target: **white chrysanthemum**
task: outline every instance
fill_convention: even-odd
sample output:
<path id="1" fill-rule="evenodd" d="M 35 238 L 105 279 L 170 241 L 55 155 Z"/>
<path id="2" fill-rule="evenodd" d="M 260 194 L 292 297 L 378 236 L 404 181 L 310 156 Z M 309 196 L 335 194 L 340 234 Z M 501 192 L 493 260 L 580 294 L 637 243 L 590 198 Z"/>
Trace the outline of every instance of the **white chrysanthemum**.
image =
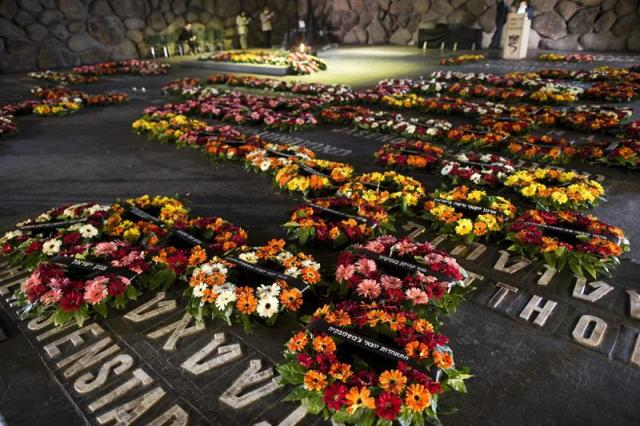
<path id="1" fill-rule="evenodd" d="M 225 310 L 228 304 L 236 301 L 236 295 L 234 291 L 230 290 L 222 290 L 219 294 L 215 301 L 215 305 L 217 309 L 221 310 Z"/>
<path id="2" fill-rule="evenodd" d="M 269 170 L 271 164 L 270 161 L 266 160 L 265 160 L 261 162 L 259 166 L 260 170 L 264 172 Z"/>
<path id="3" fill-rule="evenodd" d="M 47 222 L 51 220 L 51 216 L 47 213 L 42 213 L 42 214 L 35 218 L 35 222 Z"/>
<path id="4" fill-rule="evenodd" d="M 279 302 L 277 298 L 273 297 L 267 297 L 259 299 L 256 310 L 259 316 L 265 318 L 269 318 L 274 315 L 278 313 L 279 307 Z"/>
<path id="5" fill-rule="evenodd" d="M 7 241 L 12 239 L 23 235 L 23 233 L 19 230 L 14 230 L 6 233 L 4 235 L 0 240 L 1 241 Z"/>
<path id="6" fill-rule="evenodd" d="M 433 136 L 437 135 L 438 131 L 438 129 L 436 128 L 430 127 L 432 128 L 428 128 L 426 132 L 428 136 Z"/>
<path id="7" fill-rule="evenodd" d="M 238 257 L 242 260 L 249 263 L 256 264 L 258 263 L 258 258 L 255 253 L 256 252 L 247 252 L 239 255 Z"/>
<path id="8" fill-rule="evenodd" d="M 441 175 L 445 176 L 449 174 L 453 168 L 454 167 L 450 164 L 448 164 L 442 168 L 441 171 Z"/>
<path id="9" fill-rule="evenodd" d="M 206 263 L 197 268 L 200 272 L 201 272 L 208 275 L 212 273 L 213 272 L 213 268 L 211 264 L 212 263 Z"/>
<path id="10" fill-rule="evenodd" d="M 490 162 L 492 157 L 491 154 L 485 154 L 480 157 L 480 159 L 481 161 L 486 162 Z"/>
<path id="11" fill-rule="evenodd" d="M 74 211 L 80 206 L 77 204 L 75 204 L 68 207 L 62 212 L 62 216 L 72 219 L 76 218 L 77 217 L 77 213 Z"/>
<path id="12" fill-rule="evenodd" d="M 279 262 L 283 262 L 288 259 L 292 257 L 293 255 L 291 252 L 287 251 L 281 251 L 276 257 L 276 258 Z"/>
<path id="13" fill-rule="evenodd" d="M 110 209 L 111 208 L 107 205 L 94 204 L 85 211 L 90 215 L 92 215 L 98 212 L 102 211 L 106 211 Z"/>
<path id="14" fill-rule="evenodd" d="M 320 264 L 310 259 L 305 259 L 300 263 L 303 268 L 310 267 L 317 270 L 320 269 Z"/>
<path id="15" fill-rule="evenodd" d="M 95 237 L 98 233 L 98 229 L 92 225 L 88 224 L 81 226 L 78 231 L 81 235 L 83 238 L 87 238 L 87 239 Z"/>
<path id="16" fill-rule="evenodd" d="M 481 175 L 478 173 L 474 173 L 470 176 L 470 180 L 474 183 L 479 184 L 481 181 Z"/>
<path id="17" fill-rule="evenodd" d="M 299 269 L 295 267 L 291 267 L 286 270 L 285 269 L 285 274 L 294 277 L 298 277 L 301 273 L 300 269 Z"/>
<path id="18" fill-rule="evenodd" d="M 464 153 L 460 153 L 456 158 L 460 161 L 466 162 L 468 161 L 468 157 Z"/>
<path id="19" fill-rule="evenodd" d="M 275 284 L 269 285 L 262 285 L 257 288 L 256 293 L 259 299 L 265 298 L 268 297 L 278 297 L 281 291 L 280 286 L 274 283 Z"/>
<path id="20" fill-rule="evenodd" d="M 215 273 L 219 273 L 225 275 L 226 275 L 228 271 L 227 267 L 223 264 L 218 262 L 214 263 L 211 263 L 210 266 L 211 270 L 209 274 Z"/>
<path id="21" fill-rule="evenodd" d="M 201 283 L 199 284 L 193 288 L 193 296 L 197 298 L 199 298 L 203 296 L 204 295 L 204 291 L 207 287 L 207 284 L 205 283 Z"/>
<path id="22" fill-rule="evenodd" d="M 62 243 L 60 240 L 56 239 L 52 239 L 47 241 L 43 244 L 42 251 L 45 255 L 51 256 L 57 254 L 60 250 Z"/>
<path id="23" fill-rule="evenodd" d="M 413 134 L 416 130 L 416 126 L 412 125 L 409 125 L 405 130 L 406 133 L 409 134 Z"/>

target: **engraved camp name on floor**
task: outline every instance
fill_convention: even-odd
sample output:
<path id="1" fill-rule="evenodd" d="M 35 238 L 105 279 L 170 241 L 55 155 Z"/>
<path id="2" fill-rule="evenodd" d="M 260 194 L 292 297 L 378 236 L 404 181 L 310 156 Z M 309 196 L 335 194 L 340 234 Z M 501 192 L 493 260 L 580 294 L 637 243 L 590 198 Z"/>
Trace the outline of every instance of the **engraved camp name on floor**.
<path id="1" fill-rule="evenodd" d="M 198 323 L 184 310 L 184 303 L 176 294 L 164 292 L 146 295 L 125 312 L 112 312 L 109 318 L 86 323 L 80 328 L 73 324 L 55 328 L 50 318 L 37 318 L 23 321 L 18 318 L 13 292 L 29 274 L 0 262 L 0 301 L 70 398 L 91 424 L 138 424 L 179 426 L 188 424 L 273 425 L 308 425 L 322 422 L 317 417 L 308 415 L 305 407 L 295 403 L 281 401 L 287 390 L 278 380 L 273 366 L 292 329 L 257 331 L 254 335 L 245 335 L 242 330 L 222 323 Z"/>
<path id="2" fill-rule="evenodd" d="M 521 258 L 505 250 L 479 243 L 466 244 L 453 241 L 445 235 L 430 235 L 423 224 L 410 221 L 403 225 L 403 230 L 419 241 L 427 241 L 451 253 L 468 272 L 467 282 L 477 288 L 470 296 L 471 301 L 497 313 L 524 322 L 555 336 L 595 351 L 611 359 L 636 367 L 640 367 L 640 278 L 640 265 L 632 262 L 623 262 L 615 278 L 594 280 L 576 277 L 565 271 L 560 273 L 542 263 Z"/>

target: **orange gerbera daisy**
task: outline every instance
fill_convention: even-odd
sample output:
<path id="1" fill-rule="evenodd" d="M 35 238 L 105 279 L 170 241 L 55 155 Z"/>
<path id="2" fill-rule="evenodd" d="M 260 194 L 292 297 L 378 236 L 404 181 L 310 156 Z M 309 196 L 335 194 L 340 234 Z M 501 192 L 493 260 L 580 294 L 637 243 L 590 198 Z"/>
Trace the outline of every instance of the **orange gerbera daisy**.
<path id="1" fill-rule="evenodd" d="M 413 327 L 418 333 L 433 332 L 434 328 L 432 324 L 428 321 L 424 319 L 419 319 L 413 322 Z"/>
<path id="2" fill-rule="evenodd" d="M 319 371 L 315 370 L 310 370 L 305 374 L 304 381 L 304 386 L 307 390 L 314 391 L 322 391 L 326 387 L 327 383 L 325 374 Z"/>
<path id="3" fill-rule="evenodd" d="M 451 368 L 453 365 L 453 358 L 450 353 L 444 352 L 434 351 L 433 354 L 434 363 L 438 368 L 446 370 Z"/>
<path id="4" fill-rule="evenodd" d="M 309 284 L 315 284 L 319 282 L 321 277 L 320 276 L 320 275 L 314 268 L 310 267 L 305 267 L 307 268 L 303 268 L 301 272 L 301 276 L 302 280 Z"/>
<path id="5" fill-rule="evenodd" d="M 302 331 L 292 336 L 287 344 L 287 348 L 292 352 L 298 352 L 304 349 L 308 342 L 308 338 L 306 332 Z"/>
<path id="6" fill-rule="evenodd" d="M 337 380 L 344 382 L 353 374 L 351 370 L 351 365 L 345 363 L 341 363 L 337 362 L 332 365 L 329 372 L 330 375 Z"/>
<path id="7" fill-rule="evenodd" d="M 206 261 L 207 260 L 207 256 L 206 251 L 199 246 L 195 246 L 191 251 L 191 254 L 188 262 L 190 266 L 196 266 Z"/>
<path id="8" fill-rule="evenodd" d="M 350 414 L 354 414 L 357 409 L 362 407 L 370 409 L 375 409 L 375 400 L 371 396 L 369 389 L 365 387 L 357 388 L 359 387 L 351 387 L 345 398 L 347 402 L 347 410 Z"/>
<path id="9" fill-rule="evenodd" d="M 426 408 L 430 406 L 430 394 L 428 390 L 421 384 L 414 383 L 408 387 L 406 394 L 405 401 L 405 405 L 411 410 L 415 412 L 420 412 Z"/>
<path id="10" fill-rule="evenodd" d="M 401 371 L 397 370 L 388 370 L 383 372 L 380 376 L 379 381 L 380 387 L 386 391 L 394 393 L 399 394 L 401 393 L 405 386 L 407 381 L 407 377 L 403 375 Z"/>
<path id="11" fill-rule="evenodd" d="M 346 326 L 351 325 L 351 319 L 349 315 L 346 311 L 342 310 L 338 310 L 334 311 L 326 313 L 326 322 L 333 325 L 340 326 Z"/>
<path id="12" fill-rule="evenodd" d="M 429 355 L 429 349 L 427 345 L 418 341 L 413 341 L 408 343 L 405 347 L 405 351 L 408 356 L 412 358 L 426 359 Z"/>
<path id="13" fill-rule="evenodd" d="M 318 336 L 313 339 L 313 348 L 316 352 L 327 353 L 333 353 L 336 349 L 336 345 L 334 341 L 331 337 L 327 336 Z"/>
<path id="14" fill-rule="evenodd" d="M 303 302 L 302 295 L 301 291 L 296 288 L 292 288 L 283 290 L 280 296 L 280 301 L 283 306 L 288 310 L 292 311 L 296 311 L 302 306 Z"/>
<path id="15" fill-rule="evenodd" d="M 247 315 L 251 314 L 256 311 L 257 305 L 257 300 L 255 296 L 254 296 L 252 292 L 244 292 L 242 290 L 238 296 L 238 299 L 236 303 L 236 307 L 240 313 L 247 314 Z"/>

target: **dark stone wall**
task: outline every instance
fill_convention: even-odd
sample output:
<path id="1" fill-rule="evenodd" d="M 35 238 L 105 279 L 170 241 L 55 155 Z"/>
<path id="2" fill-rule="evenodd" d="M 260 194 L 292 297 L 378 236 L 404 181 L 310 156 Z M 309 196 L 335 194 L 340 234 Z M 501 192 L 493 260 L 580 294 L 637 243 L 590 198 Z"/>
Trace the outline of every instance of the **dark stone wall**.
<path id="1" fill-rule="evenodd" d="M 254 45 L 262 45 L 258 14 L 266 3 L 276 12 L 273 22 L 273 42 L 279 42 L 288 27 L 294 25 L 297 14 L 297 0 L 0 0 L 0 69 L 4 72 L 74 66 L 104 61 L 144 57 L 148 56 L 148 45 L 156 35 L 166 35 L 170 40 L 175 38 L 186 21 L 194 23 L 194 31 L 211 33 L 215 31 L 223 37 L 225 46 L 229 48 L 237 43 L 235 35 L 235 17 L 242 9 L 254 18 L 250 25 L 250 42 Z"/>
<path id="2" fill-rule="evenodd" d="M 496 0 L 313 0 L 314 14 L 326 21 L 334 40 L 345 44 L 374 44 L 387 43 L 406 45 L 415 42 L 418 27 L 422 24 L 449 23 L 483 28 L 485 46 L 495 31 Z M 535 11 L 529 46 L 536 48 L 567 50 L 581 50 L 616 51 L 627 50 L 640 51 L 640 0 L 529 0 Z"/>

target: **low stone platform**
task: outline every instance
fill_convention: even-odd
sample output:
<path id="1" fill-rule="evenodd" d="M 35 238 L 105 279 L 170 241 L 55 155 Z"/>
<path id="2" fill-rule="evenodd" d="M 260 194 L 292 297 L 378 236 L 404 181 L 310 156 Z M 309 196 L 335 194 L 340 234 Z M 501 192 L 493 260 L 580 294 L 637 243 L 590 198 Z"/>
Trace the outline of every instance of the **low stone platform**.
<path id="1" fill-rule="evenodd" d="M 290 74 L 289 67 L 258 64 L 225 62 L 204 60 L 196 60 L 194 61 L 187 61 L 180 64 L 184 67 L 206 69 L 214 71 L 219 71 L 233 73 L 248 73 L 275 76 L 284 76 Z"/>

